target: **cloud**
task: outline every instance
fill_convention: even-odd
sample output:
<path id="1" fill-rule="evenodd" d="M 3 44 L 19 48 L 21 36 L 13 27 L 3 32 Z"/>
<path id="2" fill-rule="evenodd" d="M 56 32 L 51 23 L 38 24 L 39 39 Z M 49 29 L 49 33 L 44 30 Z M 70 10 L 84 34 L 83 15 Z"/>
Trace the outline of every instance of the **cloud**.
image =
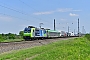
<path id="1" fill-rule="evenodd" d="M 73 12 L 71 11 L 75 12 L 80 11 L 82 10 L 75 10 L 72 8 L 60 8 L 58 9 L 57 9 L 53 11 L 40 12 L 32 13 L 35 15 L 43 15 L 48 14 L 52 14 L 56 12 Z"/>
<path id="2" fill-rule="evenodd" d="M 32 13 L 35 15 L 40 15 L 51 14 L 55 12 L 53 11 L 50 11 L 46 12 L 42 12 Z"/>
<path id="3" fill-rule="evenodd" d="M 72 8 L 61 8 L 56 11 L 58 12 L 66 12 L 77 11 L 75 12 L 80 11 L 82 10 L 75 10 Z"/>
<path id="4" fill-rule="evenodd" d="M 68 15 L 73 16 L 80 16 L 77 14 L 71 13 Z"/>
<path id="5" fill-rule="evenodd" d="M 68 12 L 74 10 L 71 8 L 61 8 L 56 11 L 58 12 Z"/>
<path id="6" fill-rule="evenodd" d="M 4 16 L 0 16 L 0 21 L 12 21 L 13 20 L 12 17 Z"/>

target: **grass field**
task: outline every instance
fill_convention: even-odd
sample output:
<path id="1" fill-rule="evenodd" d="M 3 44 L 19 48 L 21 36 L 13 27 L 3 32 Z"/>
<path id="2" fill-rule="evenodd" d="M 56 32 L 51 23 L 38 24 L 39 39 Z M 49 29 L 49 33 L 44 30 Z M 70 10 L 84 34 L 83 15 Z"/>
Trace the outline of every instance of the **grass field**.
<path id="1" fill-rule="evenodd" d="M 74 38 L 76 39 L 64 40 L 52 43 L 47 45 L 35 47 L 21 50 L 8 52 L 6 53 L 0 54 L 0 60 L 9 60 L 7 59 L 12 60 L 90 60 L 90 41 L 85 38 Z"/>

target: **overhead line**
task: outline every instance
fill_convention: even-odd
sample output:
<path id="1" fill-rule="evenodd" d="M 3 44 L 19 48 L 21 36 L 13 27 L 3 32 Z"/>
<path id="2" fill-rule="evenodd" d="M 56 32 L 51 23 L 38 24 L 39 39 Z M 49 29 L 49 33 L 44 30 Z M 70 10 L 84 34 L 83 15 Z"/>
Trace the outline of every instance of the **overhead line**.
<path id="1" fill-rule="evenodd" d="M 13 16 L 3 13 L 0 12 L 0 14 L 7 16 L 13 17 L 21 20 L 28 20 L 26 19 L 25 19 Z M 31 21 L 34 22 L 36 21 Z"/>
<path id="2" fill-rule="evenodd" d="M 30 15 L 17 10 L 6 6 L 3 6 L 6 4 L 2 5 L 0 4 L 1 7 L 14 11 L 18 13 L 20 13 L 27 16 L 31 16 Z M 33 17 L 32 15 L 32 17 L 42 21 L 42 19 L 37 17 Z M 11 16 L 11 15 L 8 15 L 3 13 L 3 15 Z M 16 17 L 15 18 L 21 19 L 22 18 Z M 49 22 L 44 22 L 47 23 Z M 13 16 L 11 17 L 15 17 Z M 24 18 L 23 20 L 25 20 Z M 36 21 L 34 21 L 32 20 L 34 22 Z M 31 20 L 30 20 L 30 21 L 31 21 Z"/>
<path id="3" fill-rule="evenodd" d="M 20 0 L 18 0 L 27 6 L 39 12 L 38 10 L 32 7 L 26 3 Z M 45 21 L 44 24 L 45 22 L 49 24 L 49 22 L 48 22 L 43 19 Z M 47 15 L 47 17 L 48 17 L 48 16 Z M 41 19 L 41 21 L 42 21 L 42 20 Z"/>
<path id="4" fill-rule="evenodd" d="M 41 12 L 36 9 L 32 7 L 26 3 L 20 0 L 18 0 L 27 6 L 30 7 L 35 10 L 39 12 Z M 49 18 L 51 18 L 50 16 Z M 47 15 L 47 17 L 48 17 L 48 16 Z"/>
<path id="5" fill-rule="evenodd" d="M 0 14 L 7 16 L 9 16 L 15 18 L 22 20 L 29 21 L 28 19 L 24 19 L 19 17 L 14 16 L 3 13 L 0 12 Z M 37 21 L 31 20 L 30 21 L 30 22 L 34 22 L 35 23 L 36 22 L 37 24 Z M 45 21 L 45 23 L 46 23 L 46 22 Z"/>
<path id="6" fill-rule="evenodd" d="M 1 7 L 14 11 L 22 14 L 27 16 L 31 16 L 30 15 L 17 10 L 11 8 L 1 5 L 0 4 Z M 37 19 L 42 20 L 42 19 L 35 17 L 32 16 L 32 17 Z"/>
<path id="7" fill-rule="evenodd" d="M 18 0 L 29 7 L 31 7 L 33 9 L 37 11 L 37 10 L 32 7 L 24 2 L 20 0 Z"/>

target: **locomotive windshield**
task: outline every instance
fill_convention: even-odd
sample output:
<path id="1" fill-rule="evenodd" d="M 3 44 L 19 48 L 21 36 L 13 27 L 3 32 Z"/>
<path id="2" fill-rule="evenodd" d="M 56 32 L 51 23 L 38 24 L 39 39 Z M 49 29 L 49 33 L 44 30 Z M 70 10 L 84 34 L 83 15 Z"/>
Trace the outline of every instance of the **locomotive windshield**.
<path id="1" fill-rule="evenodd" d="M 30 33 L 31 32 L 31 28 L 25 28 L 24 31 L 24 33 Z"/>

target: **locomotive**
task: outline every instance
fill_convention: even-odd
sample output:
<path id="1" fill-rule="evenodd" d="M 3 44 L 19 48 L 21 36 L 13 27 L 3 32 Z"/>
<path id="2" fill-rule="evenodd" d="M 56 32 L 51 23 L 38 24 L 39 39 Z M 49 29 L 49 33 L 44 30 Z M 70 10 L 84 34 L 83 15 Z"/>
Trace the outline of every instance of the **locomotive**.
<path id="1" fill-rule="evenodd" d="M 64 33 L 59 31 L 47 29 L 34 27 L 33 26 L 29 26 L 25 28 L 24 31 L 23 38 L 26 40 L 30 40 L 39 39 L 43 39 L 56 38 L 63 36 L 63 37 L 66 36 L 65 31 Z M 63 34 L 62 35 L 62 33 L 63 33 Z"/>

